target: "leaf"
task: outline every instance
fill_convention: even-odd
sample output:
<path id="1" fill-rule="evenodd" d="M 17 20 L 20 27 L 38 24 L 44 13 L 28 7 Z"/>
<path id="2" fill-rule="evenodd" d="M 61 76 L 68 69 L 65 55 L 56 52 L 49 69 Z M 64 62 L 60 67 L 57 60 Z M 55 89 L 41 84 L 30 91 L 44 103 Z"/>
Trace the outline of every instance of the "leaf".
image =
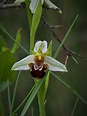
<path id="1" fill-rule="evenodd" d="M 14 111 L 12 114 L 15 114 L 20 108 L 20 107 L 24 105 L 24 104 L 28 99 L 34 89 L 36 85 L 34 83 L 34 85 L 27 95 L 21 103 Z"/>
<path id="2" fill-rule="evenodd" d="M 32 50 L 34 46 L 34 40 L 37 29 L 39 24 L 42 12 L 42 6 L 40 1 L 38 5 L 38 6 L 33 16 L 32 21 L 32 25 L 30 35 L 30 50 Z"/>
<path id="3" fill-rule="evenodd" d="M 30 30 L 31 31 L 32 19 L 32 15 L 31 11 L 29 7 L 30 5 L 30 1 L 29 0 L 25 0 L 26 7 L 28 18 L 28 19 Z"/>
<path id="4" fill-rule="evenodd" d="M 55 77 L 68 88 L 72 91 L 72 93 L 76 95 L 77 97 L 78 95 L 78 98 L 84 102 L 86 105 L 87 103 L 87 101 L 83 99 L 73 87 L 66 82 L 64 81 L 55 74 L 52 72 L 50 73 Z"/>
<path id="5" fill-rule="evenodd" d="M 45 83 L 44 96 L 44 101 L 45 99 L 46 93 L 48 88 L 49 82 L 50 71 L 49 70 L 45 78 Z M 48 48 L 49 55 L 52 56 L 52 42 L 51 40 Z"/>
<path id="6" fill-rule="evenodd" d="M 36 85 L 36 86 L 31 94 L 24 107 L 20 115 L 20 116 L 24 116 L 29 107 L 36 95 L 38 91 L 44 80 L 44 78 L 40 80 Z"/>
<path id="7" fill-rule="evenodd" d="M 48 48 L 49 56 L 52 56 L 52 40 L 51 40 Z"/>
<path id="8" fill-rule="evenodd" d="M 56 58 L 60 51 L 66 40 L 68 36 L 71 31 L 72 28 L 78 16 L 79 15 L 77 15 L 71 25 L 63 39 L 61 43 L 57 49 L 53 57 L 54 58 Z"/>
<path id="9" fill-rule="evenodd" d="M 14 80 L 15 76 L 15 71 L 11 71 L 11 68 L 13 64 L 15 61 L 15 59 L 12 53 L 8 50 L 5 51 L 0 54 L 0 83 L 6 81 L 7 81 L 7 79 L 12 82 Z"/>
<path id="10" fill-rule="evenodd" d="M 15 43 L 19 44 L 17 45 L 28 54 L 30 53 L 20 44 L 8 33 L 3 23 L 2 25 L 0 22 L 0 30 L 4 32 L 4 33 L 8 35 L 8 38 L 9 36 L 11 40 L 12 39 Z"/>
<path id="11" fill-rule="evenodd" d="M 45 3 L 49 9 L 59 10 L 57 11 L 60 13 L 62 13 L 62 11 L 55 5 L 49 0 L 45 0 Z"/>
<path id="12" fill-rule="evenodd" d="M 17 43 L 19 43 L 20 44 L 21 41 L 21 28 L 18 31 L 16 36 L 16 42 L 14 44 L 13 48 L 12 48 L 12 53 L 15 53 L 19 47 L 19 45 Z M 16 43 L 16 42 L 18 42 Z"/>
<path id="13" fill-rule="evenodd" d="M 6 45 L 5 41 L 1 35 L 0 37 L 0 52 L 2 52 L 3 47 L 6 47 Z"/>
<path id="14" fill-rule="evenodd" d="M 50 71 L 48 71 L 47 76 L 45 78 L 45 84 L 44 97 L 44 101 L 45 99 L 45 98 L 47 91 L 49 83 Z"/>
<path id="15" fill-rule="evenodd" d="M 78 102 L 79 98 L 78 96 L 77 98 L 74 105 L 71 115 L 72 116 L 74 116 L 74 113 Z"/>

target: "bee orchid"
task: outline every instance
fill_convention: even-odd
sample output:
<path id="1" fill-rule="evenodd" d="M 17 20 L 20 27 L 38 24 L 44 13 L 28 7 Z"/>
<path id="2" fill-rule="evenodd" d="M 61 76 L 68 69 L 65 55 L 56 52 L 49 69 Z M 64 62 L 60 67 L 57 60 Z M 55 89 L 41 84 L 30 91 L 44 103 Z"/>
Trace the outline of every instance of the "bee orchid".
<path id="1" fill-rule="evenodd" d="M 47 70 L 54 71 L 62 71 L 67 72 L 67 70 L 65 66 L 66 65 L 64 65 L 58 61 L 48 55 L 47 42 L 45 41 L 37 41 L 35 44 L 34 51 L 31 53 L 33 53 L 32 55 L 28 55 L 28 56 L 19 61 L 14 64 L 11 70 L 30 70 L 31 75 L 35 78 L 43 78 Z"/>

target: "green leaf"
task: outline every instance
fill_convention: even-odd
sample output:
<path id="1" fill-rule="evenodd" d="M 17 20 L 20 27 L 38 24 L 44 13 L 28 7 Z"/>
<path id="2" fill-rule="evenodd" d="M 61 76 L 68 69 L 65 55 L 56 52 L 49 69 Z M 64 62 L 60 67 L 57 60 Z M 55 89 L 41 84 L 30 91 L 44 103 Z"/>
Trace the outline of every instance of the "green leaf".
<path id="1" fill-rule="evenodd" d="M 13 48 L 12 48 L 12 53 L 15 53 L 19 47 L 19 45 L 17 43 L 19 43 L 20 44 L 21 41 L 21 28 L 18 31 L 16 36 L 16 42 L 14 44 Z M 16 43 L 16 42 L 18 42 Z"/>
<path id="2" fill-rule="evenodd" d="M 21 103 L 14 111 L 12 114 L 15 114 L 20 108 L 20 107 L 24 105 L 24 104 L 28 99 L 34 89 L 36 85 L 34 83 L 34 85 L 27 95 Z"/>
<path id="3" fill-rule="evenodd" d="M 76 95 L 77 97 L 78 95 L 78 98 L 82 100 L 86 105 L 87 103 L 87 101 L 82 98 L 74 88 L 73 90 L 73 87 L 64 81 L 52 72 L 50 73 L 55 77 L 68 88 L 72 91 L 72 93 Z"/>
<path id="4" fill-rule="evenodd" d="M 44 78 L 40 80 L 36 85 L 36 86 L 31 94 L 24 107 L 22 111 L 20 116 L 24 116 L 29 107 L 36 95 L 38 91 L 44 80 Z"/>
<path id="5" fill-rule="evenodd" d="M 20 70 L 19 73 L 18 73 L 15 85 L 13 94 L 11 106 L 11 111 L 13 111 L 13 108 L 15 100 L 16 93 L 18 84 L 19 79 L 21 72 Z"/>
<path id="6" fill-rule="evenodd" d="M 79 98 L 78 96 L 77 98 L 74 105 L 71 115 L 72 116 L 74 116 L 74 113 L 78 102 Z"/>
<path id="7" fill-rule="evenodd" d="M 3 47 L 6 47 L 6 45 L 5 41 L 1 35 L 0 37 L 0 52 L 2 52 Z"/>
<path id="8" fill-rule="evenodd" d="M 29 26 L 31 31 L 32 19 L 32 14 L 30 8 L 29 9 L 30 4 L 30 0 L 25 0 L 26 7 L 28 18 Z"/>
<path id="9" fill-rule="evenodd" d="M 45 78 L 45 84 L 44 97 L 44 101 L 45 99 L 45 98 L 47 91 L 49 83 L 49 81 L 50 71 L 48 71 L 47 76 Z"/>
<path id="10" fill-rule="evenodd" d="M 51 39 L 48 49 L 49 55 L 52 56 L 52 41 Z"/>
<path id="11" fill-rule="evenodd" d="M 15 71 L 11 71 L 11 68 L 13 64 L 15 61 L 15 59 L 12 53 L 8 50 L 5 51 L 0 54 L 0 83 L 6 81 L 7 81 L 7 79 L 12 82 L 14 80 L 15 76 Z"/>
<path id="12" fill-rule="evenodd" d="M 78 17 L 78 15 L 77 15 L 71 25 L 63 39 L 60 45 L 56 51 L 53 57 L 54 58 L 56 58 L 60 51 L 66 40 L 73 26 L 75 22 Z"/>
<path id="13" fill-rule="evenodd" d="M 49 78 L 50 72 L 49 70 L 45 78 L 45 83 L 44 96 L 44 101 L 45 99 L 46 93 L 48 88 L 49 82 Z M 49 55 L 52 56 L 52 42 L 51 40 L 48 48 Z"/>
<path id="14" fill-rule="evenodd" d="M 39 24 L 42 12 L 42 7 L 41 2 L 39 2 L 36 10 L 33 16 L 32 21 L 32 25 L 30 35 L 30 50 L 32 50 L 34 46 L 34 40 L 37 29 Z"/>
<path id="15" fill-rule="evenodd" d="M 4 25 L 0 23 L 0 30 L 4 32 L 4 33 L 8 35 L 8 38 L 9 36 L 11 40 L 12 39 L 16 44 L 17 42 L 18 46 L 28 54 L 30 53 L 20 44 L 8 33 Z"/>

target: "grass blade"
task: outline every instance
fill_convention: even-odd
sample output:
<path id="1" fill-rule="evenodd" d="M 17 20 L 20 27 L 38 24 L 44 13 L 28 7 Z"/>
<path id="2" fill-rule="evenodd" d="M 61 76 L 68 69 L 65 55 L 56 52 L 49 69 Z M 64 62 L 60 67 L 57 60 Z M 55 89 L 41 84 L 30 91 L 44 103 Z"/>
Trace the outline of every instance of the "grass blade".
<path id="1" fill-rule="evenodd" d="M 72 91 L 72 93 L 79 97 L 86 105 L 87 103 L 87 101 L 86 101 L 78 94 L 76 90 L 71 87 L 71 86 L 61 79 L 56 75 L 52 72 L 50 73 L 55 77 L 67 87 Z"/>
<path id="2" fill-rule="evenodd" d="M 16 40 L 20 45 L 21 39 L 21 32 L 22 28 L 20 28 L 17 32 L 16 36 Z M 19 44 L 18 46 L 15 42 L 11 51 L 12 53 L 16 53 L 17 49 L 18 51 L 19 46 Z"/>
<path id="3" fill-rule="evenodd" d="M 53 57 L 56 58 L 60 51 L 66 40 L 74 24 L 78 16 L 79 15 L 77 15 L 74 20 L 66 34 L 64 38 L 58 48 Z"/>
<path id="4" fill-rule="evenodd" d="M 11 100 L 9 87 L 9 80 L 7 80 L 8 89 L 7 87 L 8 91 L 8 98 L 9 110 L 9 116 L 11 116 L 12 112 L 11 105 Z"/>
<path id="5" fill-rule="evenodd" d="M 4 33 L 8 35 L 8 37 L 10 37 L 20 48 L 28 54 L 30 53 L 21 45 L 8 33 L 3 24 L 0 24 L 0 28 Z"/>
<path id="6" fill-rule="evenodd" d="M 29 107 L 37 93 L 44 80 L 44 78 L 40 80 L 36 85 L 36 86 L 31 94 L 31 95 L 27 101 L 20 115 L 20 116 L 24 116 Z"/>
<path id="7" fill-rule="evenodd" d="M 33 15 L 32 20 L 32 24 L 30 34 L 30 50 L 32 50 L 34 46 L 34 41 L 36 32 L 39 24 L 42 13 L 42 8 L 41 1 L 39 1 L 37 8 L 34 14 Z"/>
<path id="8" fill-rule="evenodd" d="M 72 111 L 71 116 L 74 116 L 74 113 L 78 102 L 79 98 L 78 96 L 77 98 Z"/>
<path id="9" fill-rule="evenodd" d="M 12 114 L 15 114 L 26 101 L 29 97 L 36 85 L 34 83 L 34 85 L 31 90 L 30 90 L 28 94 L 21 103 L 14 111 Z"/>
<path id="10" fill-rule="evenodd" d="M 11 106 L 13 111 L 13 109 L 15 99 L 16 93 L 18 82 L 20 75 L 21 71 L 19 71 L 16 81 L 16 82 L 13 95 L 12 101 L 12 105 Z"/>

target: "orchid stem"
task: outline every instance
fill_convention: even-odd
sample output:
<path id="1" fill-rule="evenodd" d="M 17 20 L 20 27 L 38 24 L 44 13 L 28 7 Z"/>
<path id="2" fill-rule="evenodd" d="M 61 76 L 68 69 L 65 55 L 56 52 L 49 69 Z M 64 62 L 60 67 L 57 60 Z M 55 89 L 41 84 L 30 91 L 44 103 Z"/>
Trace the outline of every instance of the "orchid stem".
<path id="1" fill-rule="evenodd" d="M 39 106 L 40 116 L 46 116 L 45 111 L 44 101 L 44 97 L 41 90 L 43 89 L 40 88 L 38 92 L 38 102 Z"/>

